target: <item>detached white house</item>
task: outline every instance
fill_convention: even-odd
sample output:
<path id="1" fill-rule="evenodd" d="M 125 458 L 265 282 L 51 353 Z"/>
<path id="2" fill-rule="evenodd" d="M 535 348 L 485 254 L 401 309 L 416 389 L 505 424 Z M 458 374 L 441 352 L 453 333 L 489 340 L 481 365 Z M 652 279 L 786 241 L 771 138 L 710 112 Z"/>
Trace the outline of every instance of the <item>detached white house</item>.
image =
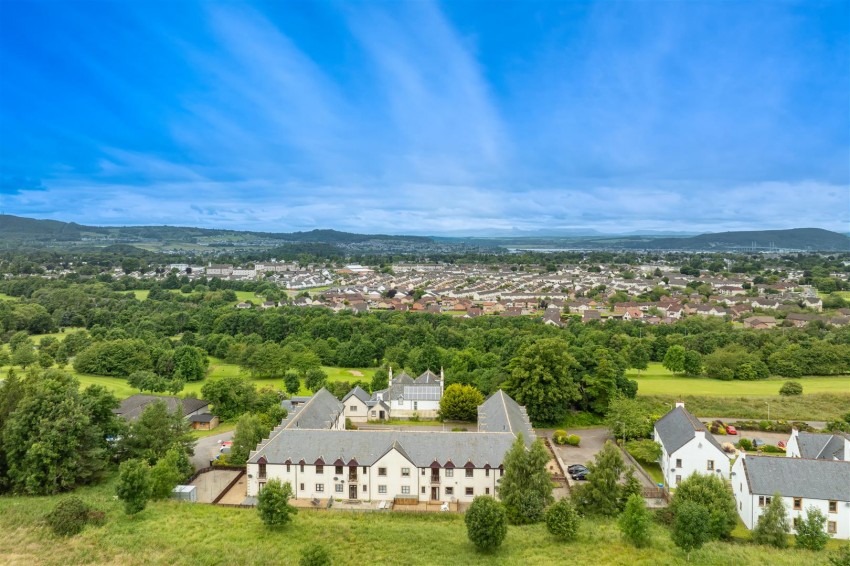
<path id="1" fill-rule="evenodd" d="M 660 463 L 667 487 L 675 487 L 683 480 L 694 473 L 717 475 L 725 479 L 729 478 L 729 458 L 715 438 L 698 419 L 686 410 L 683 403 L 677 402 L 676 407 L 656 422 L 654 429 L 654 440 L 660 444 L 662 448 Z"/>
<path id="2" fill-rule="evenodd" d="M 850 539 L 850 462 L 831 459 L 813 459 L 796 457 L 748 456 L 742 452 L 732 468 L 731 482 L 738 509 L 738 513 L 747 528 L 752 529 L 756 526 L 759 518 L 777 492 L 781 495 L 792 524 L 792 534 L 798 521 L 805 518 L 807 508 L 812 507 L 819 509 L 827 519 L 826 532 L 835 538 Z"/>
<path id="3" fill-rule="evenodd" d="M 800 432 L 792 428 L 791 436 L 786 445 L 786 456 L 790 458 L 802 458 L 850 461 L 850 435 L 843 433 L 828 434 Z"/>

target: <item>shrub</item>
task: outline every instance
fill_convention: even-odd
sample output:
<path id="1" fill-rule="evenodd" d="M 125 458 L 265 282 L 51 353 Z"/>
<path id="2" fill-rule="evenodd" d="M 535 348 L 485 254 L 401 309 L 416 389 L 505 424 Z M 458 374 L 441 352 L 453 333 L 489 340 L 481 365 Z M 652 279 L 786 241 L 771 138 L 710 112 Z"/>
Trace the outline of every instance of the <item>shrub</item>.
<path id="1" fill-rule="evenodd" d="M 701 548 L 705 542 L 711 541 L 711 535 L 705 527 L 709 520 L 709 511 L 702 505 L 687 500 L 676 510 L 671 537 L 675 545 L 683 549 L 687 553 L 689 561 L 690 552 Z"/>
<path id="2" fill-rule="evenodd" d="M 731 489 L 723 479 L 713 475 L 693 474 L 679 484 L 673 497 L 671 504 L 674 514 L 678 515 L 680 509 L 684 504 L 693 503 L 704 508 L 708 514 L 707 520 L 703 522 L 702 527 L 706 532 L 709 540 L 724 539 L 729 537 L 738 520 L 737 506 Z"/>
<path id="3" fill-rule="evenodd" d="M 580 520 L 579 516 L 575 508 L 568 499 L 562 499 L 549 507 L 546 512 L 545 517 L 546 526 L 549 533 L 562 540 L 567 541 L 573 540 L 577 537 Z"/>
<path id="4" fill-rule="evenodd" d="M 60 501 L 50 513 L 46 517 L 47 524 L 57 536 L 72 536 L 81 532 L 89 520 L 90 509 L 79 497 L 71 496 Z"/>
<path id="5" fill-rule="evenodd" d="M 790 526 L 785 505 L 782 500 L 781 493 L 775 493 L 770 504 L 763 514 L 759 517 L 758 522 L 753 532 L 753 539 L 756 543 L 768 545 L 778 548 L 784 548 L 788 546 L 787 535 L 790 529 Z"/>
<path id="6" fill-rule="evenodd" d="M 778 394 L 785 396 L 792 396 L 801 395 L 803 392 L 803 387 L 800 383 L 793 381 L 786 381 L 781 387 Z"/>
<path id="7" fill-rule="evenodd" d="M 651 512 L 647 509 L 643 496 L 634 493 L 628 498 L 625 509 L 619 520 L 619 527 L 625 539 L 638 548 L 649 546 L 651 539 L 649 530 L 652 520 Z"/>
<path id="8" fill-rule="evenodd" d="M 662 450 L 660 444 L 652 440 L 646 439 L 645 440 L 631 441 L 627 442 L 624 449 L 636 459 L 645 463 L 654 463 L 660 458 Z"/>
<path id="9" fill-rule="evenodd" d="M 507 515 L 503 505 L 491 497 L 487 496 L 477 496 L 467 511 L 464 520 L 467 527 L 468 537 L 480 552 L 489 552 L 495 550 L 501 545 L 507 533 Z"/>
<path id="10" fill-rule="evenodd" d="M 568 434 L 565 430 L 556 430 L 553 435 L 552 440 L 555 444 L 559 445 L 563 445 L 567 444 Z"/>
<path id="11" fill-rule="evenodd" d="M 802 548 L 814 551 L 819 551 L 823 549 L 831 536 L 825 532 L 824 527 L 826 522 L 826 518 L 821 511 L 814 507 L 809 507 L 806 511 L 806 517 L 795 526 L 797 534 L 796 541 L 796 546 Z"/>
<path id="12" fill-rule="evenodd" d="M 329 551 L 323 546 L 317 543 L 313 543 L 305 548 L 302 552 L 299 562 L 299 566 L 330 566 L 332 563 Z"/>
<path id="13" fill-rule="evenodd" d="M 748 439 L 744 438 L 742 438 L 738 443 L 738 447 L 743 450 L 748 451 L 752 450 L 753 448 L 752 441 Z"/>
<path id="14" fill-rule="evenodd" d="M 769 453 L 774 453 L 778 454 L 787 452 L 783 449 L 773 445 L 764 445 L 761 449 L 762 452 Z"/>
<path id="15" fill-rule="evenodd" d="M 572 434 L 567 437 L 566 441 L 568 445 L 573 446 L 579 446 L 580 444 L 581 439 L 578 435 Z"/>
<path id="16" fill-rule="evenodd" d="M 358 429 L 357 425 L 353 424 L 353 423 L 350 418 L 346 417 L 345 422 L 345 429 L 348 430 L 358 430 Z"/>
<path id="17" fill-rule="evenodd" d="M 278 479 L 272 479 L 267 482 L 265 486 L 258 496 L 258 500 L 257 509 L 262 520 L 268 527 L 280 527 L 288 524 L 291 520 L 291 515 L 297 514 L 297 509 L 288 503 L 293 491 L 289 482 L 282 484 Z"/>
<path id="18" fill-rule="evenodd" d="M 831 566 L 850 566 L 850 543 L 843 545 L 838 549 L 830 553 L 828 557 Z"/>
<path id="19" fill-rule="evenodd" d="M 152 488 L 150 480 L 150 468 L 143 460 L 127 460 L 119 466 L 119 478 L 116 490 L 118 498 L 124 502 L 125 511 L 129 516 L 144 510 L 151 495 Z"/>

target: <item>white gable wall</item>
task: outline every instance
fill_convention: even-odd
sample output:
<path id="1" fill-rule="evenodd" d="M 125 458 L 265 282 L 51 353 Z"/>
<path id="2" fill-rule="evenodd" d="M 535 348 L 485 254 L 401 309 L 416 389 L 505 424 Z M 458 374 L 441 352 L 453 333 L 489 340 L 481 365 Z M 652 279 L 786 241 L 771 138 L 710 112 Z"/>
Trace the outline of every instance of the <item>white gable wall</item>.
<path id="1" fill-rule="evenodd" d="M 662 445 L 661 468 L 667 486 L 675 488 L 679 482 L 694 473 L 718 475 L 725 479 L 729 478 L 729 460 L 727 454 L 718 449 L 706 439 L 704 431 L 695 431 L 695 437 L 673 453 L 669 455 L 656 430 L 654 439 Z M 709 471 L 708 462 L 713 461 L 713 467 Z M 720 470 L 719 474 L 716 470 Z"/>

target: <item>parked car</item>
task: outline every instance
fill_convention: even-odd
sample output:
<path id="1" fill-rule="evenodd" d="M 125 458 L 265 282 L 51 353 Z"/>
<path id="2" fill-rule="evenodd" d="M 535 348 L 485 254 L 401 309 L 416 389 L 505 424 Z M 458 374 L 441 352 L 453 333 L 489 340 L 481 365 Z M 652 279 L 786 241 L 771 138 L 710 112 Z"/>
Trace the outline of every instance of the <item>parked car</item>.
<path id="1" fill-rule="evenodd" d="M 786 441 L 781 440 L 777 443 L 777 447 L 782 449 L 786 449 L 787 446 Z"/>
<path id="2" fill-rule="evenodd" d="M 764 446 L 765 444 L 764 440 L 757 438 L 752 439 L 752 444 L 754 448 L 759 448 Z"/>
<path id="3" fill-rule="evenodd" d="M 570 465 L 567 469 L 568 473 L 573 474 L 583 471 L 583 472 L 587 472 L 588 470 L 585 465 L 579 464 L 575 464 L 574 465 Z"/>
<path id="4" fill-rule="evenodd" d="M 729 435 L 737 435 L 738 433 L 735 427 L 731 425 L 727 425 L 726 428 L 726 433 Z"/>
<path id="5" fill-rule="evenodd" d="M 225 441 L 220 443 L 220 447 L 219 452 L 222 453 L 229 453 L 233 443 L 232 441 Z"/>
<path id="6" fill-rule="evenodd" d="M 589 471 L 588 470 L 584 470 L 571 474 L 572 479 L 576 481 L 585 481 L 587 480 L 589 475 Z"/>

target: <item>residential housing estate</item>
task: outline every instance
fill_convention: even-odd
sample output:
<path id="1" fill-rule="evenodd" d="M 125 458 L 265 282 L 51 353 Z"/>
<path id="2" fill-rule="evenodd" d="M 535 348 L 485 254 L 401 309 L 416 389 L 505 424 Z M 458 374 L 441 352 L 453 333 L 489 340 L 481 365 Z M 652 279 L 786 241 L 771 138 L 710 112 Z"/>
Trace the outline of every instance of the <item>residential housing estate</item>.
<path id="1" fill-rule="evenodd" d="M 471 502 L 476 495 L 497 495 L 499 482 L 504 472 L 504 457 L 518 436 L 522 435 L 527 445 L 534 441 L 535 435 L 525 410 L 500 389 L 479 406 L 478 431 L 462 432 L 375 430 L 340 430 L 339 425 L 344 406 L 323 388 L 308 402 L 299 407 L 296 415 L 289 417 L 271 432 L 250 455 L 247 466 L 248 479 L 247 492 L 249 499 L 256 496 L 268 480 L 274 478 L 290 483 L 296 499 L 323 499 L 328 498 L 375 501 L 442 501 Z"/>

